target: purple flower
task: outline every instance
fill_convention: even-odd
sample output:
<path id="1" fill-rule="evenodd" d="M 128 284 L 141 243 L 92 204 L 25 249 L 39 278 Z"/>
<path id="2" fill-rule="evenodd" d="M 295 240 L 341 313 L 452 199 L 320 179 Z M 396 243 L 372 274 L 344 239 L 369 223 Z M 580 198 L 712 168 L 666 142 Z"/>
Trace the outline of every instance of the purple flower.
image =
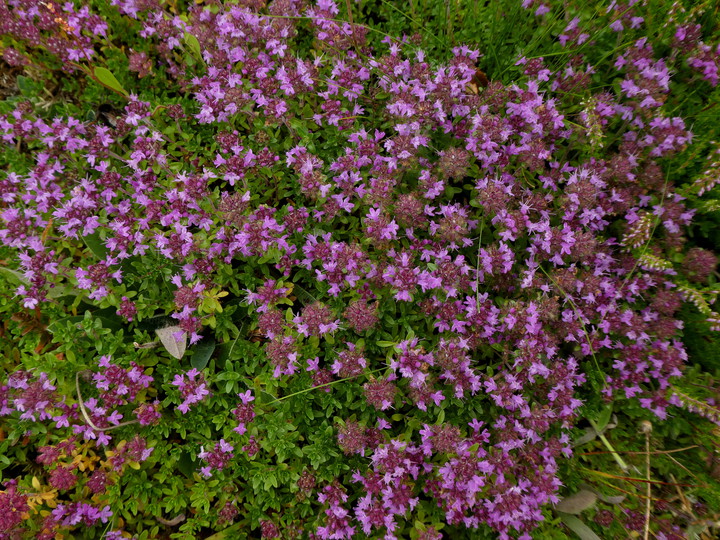
<path id="1" fill-rule="evenodd" d="M 201 474 L 207 478 L 211 477 L 213 470 L 221 470 L 225 468 L 233 457 L 233 446 L 228 443 L 223 439 L 220 439 L 220 441 L 216 443 L 214 449 L 211 451 L 207 451 L 202 447 L 198 456 L 204 461 L 209 464 L 201 468 Z"/>
<path id="2" fill-rule="evenodd" d="M 202 374 L 197 369 L 193 368 L 184 374 L 179 374 L 175 375 L 172 385 L 177 386 L 180 390 L 183 401 L 177 408 L 185 415 L 189 410 L 190 406 L 201 402 L 206 398 L 212 395 Z"/>

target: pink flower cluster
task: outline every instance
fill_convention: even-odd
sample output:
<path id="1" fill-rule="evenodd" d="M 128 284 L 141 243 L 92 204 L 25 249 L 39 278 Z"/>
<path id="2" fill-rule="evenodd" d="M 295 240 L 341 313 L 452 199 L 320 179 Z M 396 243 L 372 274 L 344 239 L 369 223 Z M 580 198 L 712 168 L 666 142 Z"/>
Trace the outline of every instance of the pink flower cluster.
<path id="1" fill-rule="evenodd" d="M 0 533 L 10 535 L 20 525 L 23 520 L 23 514 L 29 510 L 29 506 L 27 503 L 27 496 L 17 492 L 17 482 L 12 480 L 6 480 L 4 483 L 6 489 L 0 492 Z"/>
<path id="2" fill-rule="evenodd" d="M 24 307 L 36 308 L 70 286 L 91 301 L 112 304 L 131 327 L 164 309 L 195 344 L 207 326 L 225 332 L 233 315 L 202 312 L 209 290 L 245 291 L 250 329 L 258 328 L 264 360 L 253 377 L 273 376 L 281 390 L 321 386 L 311 399 L 331 399 L 331 384 L 339 377 L 358 393 L 360 414 L 337 425 L 337 444 L 347 457 L 367 466 L 351 475 L 361 492 L 352 501 L 339 479 L 319 489 L 316 500 L 323 506 L 317 537 L 338 538 L 375 534 L 394 538 L 422 501 L 430 500 L 450 526 L 490 527 L 502 537 L 530 538 L 546 504 L 557 501 L 559 460 L 570 454 L 568 431 L 576 421 L 589 365 L 606 399 L 633 399 L 663 419 L 678 401 L 671 388 L 688 357 L 679 339 L 681 304 L 710 279 L 718 259 L 703 248 L 685 248 L 685 231 L 696 213 L 664 167 L 694 141 L 687 124 L 668 107 L 681 59 L 711 85 L 717 85 L 720 47 L 703 42 L 701 26 L 677 20 L 668 57 L 638 32 L 645 24 L 642 2 L 613 2 L 597 16 L 610 36 L 628 44 L 609 52 L 618 87 L 597 92 L 598 69 L 588 48 L 597 38 L 569 5 L 555 36 L 562 54 L 512 60 L 520 77 L 507 85 L 499 79 L 477 86 L 481 52 L 468 46 L 455 47 L 444 64 L 433 63 L 411 39 L 388 39 L 375 51 L 363 26 L 339 20 L 341 10 L 334 0 L 216 3 L 194 6 L 182 17 L 157 1 L 111 0 L 154 54 L 131 52 L 128 68 L 142 77 L 159 68 L 185 97 L 183 103 L 149 103 L 132 94 L 112 127 L 71 117 L 47 119 L 24 102 L 0 118 L 0 138 L 5 145 L 30 148 L 27 170 L 10 172 L 0 180 L 0 243 L 17 256 Z M 115 408 L 135 401 L 153 380 L 135 363 L 123 369 L 104 356 L 93 380 L 101 396 L 84 400 L 82 411 L 58 397 L 47 375 L 16 371 L 0 389 L 0 415 L 31 421 L 52 420 L 87 440 L 109 444 L 108 430 L 124 418 Z M 16 67 L 28 63 L 23 51 L 43 48 L 65 63 L 91 58 L 104 45 L 105 26 L 86 8 L 18 0 L 0 8 L 0 31 L 17 41 L 3 56 Z M 211 395 L 210 384 L 198 369 L 174 375 L 182 415 Z M 227 468 L 237 446 L 221 438 L 211 450 L 201 450 L 203 477 Z M 255 395 L 248 389 L 232 412 L 238 437 L 256 429 Z M 108 519 L 103 510 L 64 505 L 52 515 L 67 525 Z M 114 468 L 150 457 L 144 437 L 136 437 L 112 457 Z M 453 422 L 418 421 L 395 437 L 385 413 L 396 409 L 401 418 L 455 416 Z M 160 420 L 160 403 L 142 402 L 134 412 L 142 427 Z M 67 243 L 102 237 L 104 256 L 79 244 L 78 257 L 66 257 Z M 51 472 L 54 486 L 72 488 L 75 470 L 58 466 Z M 717 184 L 714 164 L 692 193 L 704 194 Z M 456 400 L 482 405 L 486 424 L 472 417 Z M 549 13 L 549 3 L 525 0 L 538 17 Z M 261 448 L 251 435 L 242 450 L 252 458 Z M 393 331 L 386 345 L 359 338 Z M 275 521 L 262 520 L 264 537 L 277 534 Z M 168 287 L 149 294 L 150 274 Z M 14 491 L 2 499 L 6 506 L 23 506 Z M 201 58 L 184 54 L 197 39 Z M 367 428 L 367 413 L 378 416 L 378 428 Z"/>
<path id="3" fill-rule="evenodd" d="M 203 447 L 198 455 L 201 459 L 208 464 L 205 466 L 201 467 L 201 473 L 204 477 L 208 478 L 212 476 L 212 470 L 223 470 L 233 457 L 233 446 L 221 438 L 220 441 L 216 443 L 214 449 L 210 451 L 206 451 Z"/>
<path id="4" fill-rule="evenodd" d="M 58 398 L 55 393 L 56 387 L 50 383 L 47 373 L 40 373 L 36 379 L 31 372 L 19 370 L 9 375 L 6 385 L 0 386 L 0 416 L 6 416 L 16 412 L 20 412 L 20 419 L 34 421 L 53 419 L 53 413 L 57 404 Z"/>
<path id="5" fill-rule="evenodd" d="M 103 370 L 93 375 L 93 380 L 97 389 L 101 391 L 100 397 L 107 406 L 116 407 L 134 401 L 139 391 L 149 387 L 153 380 L 152 376 L 144 374 L 144 369 L 135 362 L 130 362 L 130 368 L 124 369 L 111 362 L 111 356 L 102 356 L 98 362 L 98 366 Z"/>
<path id="6" fill-rule="evenodd" d="M 86 503 L 79 502 L 67 505 L 60 503 L 52 512 L 52 519 L 62 526 L 73 526 L 81 523 L 86 526 L 91 526 L 98 522 L 107 523 L 113 514 L 108 505 L 100 509 Z"/>
<path id="7" fill-rule="evenodd" d="M 208 397 L 212 395 L 203 375 L 197 369 L 193 368 L 183 374 L 179 374 L 175 376 L 171 384 L 179 388 L 183 402 L 176 408 L 184 414 L 188 412 L 191 406 L 201 402 Z"/>
<path id="8" fill-rule="evenodd" d="M 96 55 L 93 46 L 95 39 L 107 36 L 108 25 L 99 15 L 91 13 L 87 5 L 78 10 L 72 2 L 61 3 L 51 0 L 47 2 L 16 1 L 4 3 L 0 8 L 0 35 L 10 35 L 16 40 L 32 50 L 44 49 L 59 60 L 61 68 L 69 72 L 75 71 L 71 63 L 91 59 Z M 5 55 L 10 61 L 11 65 L 22 65 L 30 62 L 14 48 L 12 55 Z"/>
<path id="9" fill-rule="evenodd" d="M 232 430 L 242 436 L 247 430 L 247 426 L 251 423 L 255 416 L 254 405 L 251 404 L 255 399 L 250 389 L 245 392 L 237 394 L 241 401 L 233 411 L 233 414 L 239 425 Z"/>
<path id="10" fill-rule="evenodd" d="M 111 465 L 114 471 L 118 472 L 122 470 L 124 465 L 128 462 L 140 463 L 145 461 L 149 458 L 155 447 L 148 448 L 146 439 L 138 435 L 136 435 L 125 444 L 121 443 L 117 446 L 110 460 Z"/>

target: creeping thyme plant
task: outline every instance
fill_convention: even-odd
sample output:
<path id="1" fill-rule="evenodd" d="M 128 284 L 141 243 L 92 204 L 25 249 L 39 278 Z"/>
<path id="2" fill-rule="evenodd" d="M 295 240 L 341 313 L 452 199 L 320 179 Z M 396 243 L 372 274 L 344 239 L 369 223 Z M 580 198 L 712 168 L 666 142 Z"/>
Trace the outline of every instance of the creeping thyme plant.
<path id="1" fill-rule="evenodd" d="M 720 512 L 717 386 L 718 277 L 720 152 L 717 115 L 720 45 L 716 5 L 689 1 L 570 2 L 505 0 L 487 3 L 302 0 L 99 0 L 88 2 L 8 0 L 0 5 L 0 140 L 0 312 L 3 317 L 0 398 L 0 538 L 414 538 L 711 538 Z"/>

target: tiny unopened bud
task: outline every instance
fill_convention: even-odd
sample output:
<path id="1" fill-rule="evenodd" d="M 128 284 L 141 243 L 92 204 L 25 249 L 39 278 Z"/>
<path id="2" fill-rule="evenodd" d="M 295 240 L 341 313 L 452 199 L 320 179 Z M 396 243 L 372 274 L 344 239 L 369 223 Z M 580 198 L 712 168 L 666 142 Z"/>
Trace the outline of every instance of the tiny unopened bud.
<path id="1" fill-rule="evenodd" d="M 646 420 L 640 422 L 640 431 L 643 433 L 648 434 L 652 432 L 653 426 L 652 428 L 652 423 Z"/>

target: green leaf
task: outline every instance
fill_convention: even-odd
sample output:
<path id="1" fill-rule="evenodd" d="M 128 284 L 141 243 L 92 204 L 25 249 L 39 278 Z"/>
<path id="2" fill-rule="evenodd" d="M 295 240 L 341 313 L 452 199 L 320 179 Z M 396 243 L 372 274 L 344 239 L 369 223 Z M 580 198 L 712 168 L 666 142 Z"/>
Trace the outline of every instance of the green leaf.
<path id="1" fill-rule="evenodd" d="M 241 523 L 237 523 L 227 528 L 208 537 L 206 540 L 223 540 L 229 538 L 235 538 L 236 534 L 235 532 L 241 525 Z"/>
<path id="2" fill-rule="evenodd" d="M 200 44 L 198 40 L 195 36 L 191 34 L 186 32 L 184 35 L 184 40 L 186 44 L 195 57 L 201 60 L 203 59 L 202 56 L 201 48 Z"/>
<path id="3" fill-rule="evenodd" d="M 204 338 L 196 345 L 191 358 L 191 365 L 196 369 L 201 370 L 205 368 L 208 363 L 211 356 L 215 349 L 216 345 L 215 339 L 211 338 Z"/>
<path id="4" fill-rule="evenodd" d="M 28 97 L 32 96 L 35 92 L 35 87 L 34 82 L 31 78 L 21 75 L 17 75 L 16 81 L 18 88 L 24 96 Z"/>
<path id="5" fill-rule="evenodd" d="M 265 479 L 264 484 L 264 488 L 266 491 L 270 490 L 271 486 L 272 487 L 278 488 L 278 484 L 276 475 L 272 473 L 268 473 L 268 474 Z"/>
<path id="6" fill-rule="evenodd" d="M 564 524 L 570 529 L 578 535 L 581 540 L 601 540 L 601 538 L 595 534 L 592 530 L 579 519 L 577 517 L 559 512 L 558 514 Z"/>
<path id="7" fill-rule="evenodd" d="M 138 324 L 140 329 L 151 333 L 151 332 L 164 327 L 173 325 L 176 321 L 170 317 L 166 315 L 161 315 L 145 319 Z"/>
<path id="8" fill-rule="evenodd" d="M 83 236 L 83 240 L 92 253 L 99 259 L 105 259 L 107 255 L 108 250 L 100 236 L 99 231 L 92 234 L 84 237 Z"/>
<path id="9" fill-rule="evenodd" d="M 608 425 L 610 421 L 612 414 L 612 402 L 604 407 L 598 416 L 596 429 L 600 433 L 602 433 Z"/>
<path id="10" fill-rule="evenodd" d="M 111 318 L 103 316 L 99 316 L 95 318 L 100 321 L 102 327 L 111 330 L 115 332 L 119 332 L 123 330 L 123 323 L 116 318 Z"/>
<path id="11" fill-rule="evenodd" d="M 3 274 L 12 279 L 18 282 L 26 285 L 30 285 L 30 281 L 25 278 L 23 274 L 15 270 L 6 267 L 0 266 L 0 274 Z"/>
<path id="12" fill-rule="evenodd" d="M 116 78 L 111 71 L 103 67 L 95 67 L 93 71 L 95 78 L 103 85 L 113 90 L 126 96 L 130 95 L 122 86 Z"/>
<path id="13" fill-rule="evenodd" d="M 188 479 L 193 479 L 193 473 L 195 470 L 195 464 L 189 452 L 183 452 L 177 462 L 178 468 Z"/>

